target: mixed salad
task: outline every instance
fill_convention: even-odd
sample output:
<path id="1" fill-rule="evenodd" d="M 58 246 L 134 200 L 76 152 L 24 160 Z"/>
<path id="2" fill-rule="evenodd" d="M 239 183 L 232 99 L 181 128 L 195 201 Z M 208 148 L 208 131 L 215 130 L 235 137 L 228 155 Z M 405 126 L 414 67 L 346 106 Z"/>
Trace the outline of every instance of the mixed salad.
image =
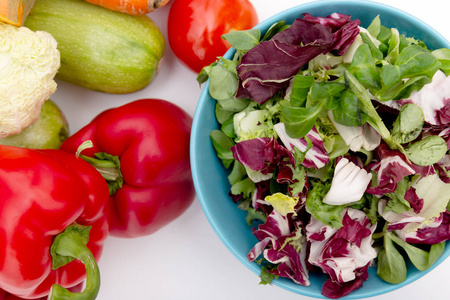
<path id="1" fill-rule="evenodd" d="M 322 289 L 323 295 L 330 298 L 340 298 L 361 287 L 368 276 L 369 265 L 375 267 L 380 278 L 394 285 L 406 279 L 408 260 L 419 270 L 426 270 L 441 256 L 450 237 L 450 154 L 450 49 L 430 50 L 422 41 L 400 34 L 398 29 L 384 27 L 378 15 L 367 28 L 361 27 L 360 21 L 338 12 L 323 18 L 305 14 L 290 24 L 280 22 L 273 24 L 264 35 L 257 29 L 229 33 L 223 37 L 236 49 L 233 59 L 221 58 L 203 69 L 198 78 L 200 84 L 209 79 L 209 93 L 217 101 L 215 113 L 221 129 L 210 132 L 211 141 L 223 165 L 229 169 L 230 195 L 239 208 L 247 211 L 247 221 L 258 241 L 248 253 L 248 259 L 262 265 L 261 283 L 269 283 L 278 276 L 287 277 L 299 285 L 309 286 L 309 272 L 324 272 L 327 277 Z"/>

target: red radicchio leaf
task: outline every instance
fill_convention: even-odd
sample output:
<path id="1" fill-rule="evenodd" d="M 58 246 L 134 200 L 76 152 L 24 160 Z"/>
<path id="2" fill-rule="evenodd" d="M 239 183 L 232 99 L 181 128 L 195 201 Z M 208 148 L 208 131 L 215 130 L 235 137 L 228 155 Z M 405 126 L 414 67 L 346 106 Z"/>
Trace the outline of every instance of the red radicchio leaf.
<path id="1" fill-rule="evenodd" d="M 294 180 L 293 177 L 293 172 L 290 166 L 285 166 L 281 168 L 280 167 L 277 177 L 277 182 L 280 184 L 291 184 L 299 180 Z"/>
<path id="2" fill-rule="evenodd" d="M 358 289 L 362 287 L 364 281 L 368 279 L 368 269 L 371 263 L 369 263 L 364 266 L 355 270 L 356 277 L 354 280 L 347 282 L 341 282 L 333 281 L 332 279 L 328 279 L 324 284 L 322 288 L 322 294 L 328 298 L 337 299 L 343 297 L 347 295 L 353 291 Z"/>
<path id="3" fill-rule="evenodd" d="M 362 239 L 371 235 L 371 231 L 368 227 L 370 222 L 366 217 L 362 224 L 356 220 L 352 219 L 346 212 L 343 219 L 343 226 L 336 233 L 334 237 L 337 238 L 341 238 L 360 247 Z"/>
<path id="4" fill-rule="evenodd" d="M 298 249 L 286 241 L 291 238 L 295 238 L 297 230 L 301 230 L 303 223 L 299 220 L 295 221 L 290 217 L 283 216 L 274 210 L 267 218 L 265 223 L 258 226 L 258 228 L 252 232 L 259 241 L 250 251 L 247 255 L 248 261 L 254 261 L 262 252 L 266 260 L 278 266 L 272 270 L 266 270 L 270 273 L 280 276 L 289 278 L 298 284 L 308 286 L 310 283 L 308 277 L 308 272 L 306 266 L 306 251 L 304 248 L 299 254 Z M 306 240 L 303 245 L 306 249 Z"/>
<path id="5" fill-rule="evenodd" d="M 291 234 L 292 226 L 294 226 L 291 219 L 278 213 L 276 210 L 273 210 L 267 218 L 265 223 L 258 226 L 258 229 L 253 230 L 253 235 L 260 241 L 253 247 L 247 255 L 248 261 L 254 261 L 262 252 L 268 246 L 275 250 L 281 249 L 287 237 Z"/>
<path id="6" fill-rule="evenodd" d="M 325 17 L 314 17 L 309 14 L 304 14 L 304 19 L 311 23 L 321 24 L 332 29 L 333 35 L 333 40 L 331 45 L 329 51 L 336 50 L 338 55 L 343 55 L 347 50 L 353 42 L 355 37 L 360 33 L 358 27 L 361 21 L 357 20 L 352 21 L 350 16 L 342 14 L 337 13 L 333 13 Z"/>
<path id="7" fill-rule="evenodd" d="M 287 189 L 290 195 L 295 196 L 293 197 L 298 197 L 303 201 L 299 201 L 298 206 L 301 206 L 305 204 L 306 198 L 309 188 L 309 184 L 307 178 L 302 178 L 302 182 L 304 185 L 303 189 L 295 194 L 293 194 L 294 190 L 292 186 L 291 187 L 292 184 L 300 182 L 299 179 L 295 179 L 293 178 L 294 174 L 291 166 L 290 165 L 286 165 L 284 166 L 280 165 L 279 167 L 279 171 L 276 179 L 278 183 L 282 185 L 285 184 L 287 185 Z"/>
<path id="8" fill-rule="evenodd" d="M 330 279 L 327 280 L 324 284 L 322 288 L 322 294 L 326 297 L 332 299 L 337 299 L 343 297 L 347 295 L 351 292 L 360 288 L 363 284 L 363 280 L 360 278 L 356 278 L 355 280 L 348 282 L 342 283 L 336 282 Z"/>
<path id="9" fill-rule="evenodd" d="M 255 183 L 255 191 L 252 198 L 252 206 L 255 210 L 260 211 L 265 215 L 269 215 L 272 210 L 272 206 L 265 201 L 265 197 L 271 194 L 270 191 L 270 180 L 265 180 L 267 181 L 263 181 Z"/>
<path id="10" fill-rule="evenodd" d="M 260 171 L 264 174 L 272 173 L 278 165 L 282 162 L 283 158 L 288 157 L 292 164 L 294 161 L 293 155 L 284 147 L 277 142 L 275 138 L 259 138 L 242 141 L 230 148 L 233 153 L 233 157 L 242 164 L 255 171 Z"/>
<path id="11" fill-rule="evenodd" d="M 304 13 L 303 16 L 304 16 L 304 20 L 306 20 L 311 23 L 315 23 L 324 25 L 331 28 L 333 32 L 338 30 L 343 26 L 350 21 L 350 17 L 351 16 L 342 14 L 336 13 L 331 14 L 325 17 L 316 17 L 311 15 L 307 13 Z"/>
<path id="12" fill-rule="evenodd" d="M 271 40 L 262 42 L 247 52 L 242 58 L 237 68 L 238 75 L 240 79 L 240 86 L 236 94 L 236 98 L 250 98 L 261 104 L 267 101 L 286 86 L 291 78 L 308 62 L 319 54 L 335 50 L 340 54 L 344 54 L 359 33 L 359 20 L 350 21 L 350 17 L 331 18 L 329 25 L 322 21 L 317 22 L 313 17 L 309 16 L 305 19 L 296 19 L 289 28 L 275 35 Z"/>
<path id="13" fill-rule="evenodd" d="M 269 261 L 273 263 L 278 263 L 278 267 L 272 270 L 268 270 L 269 273 L 279 276 L 289 278 L 298 284 L 305 286 L 309 286 L 310 282 L 308 277 L 308 273 L 307 269 L 305 265 L 305 257 L 296 251 L 296 250 L 291 244 L 287 244 L 279 251 L 272 249 L 267 249 L 264 254 L 265 258 Z"/>
<path id="14" fill-rule="evenodd" d="M 443 100 L 444 106 L 437 111 L 436 114 L 438 121 L 441 124 L 446 124 L 450 123 L 450 98 L 444 98 Z"/>
<path id="15" fill-rule="evenodd" d="M 329 161 L 329 156 L 327 151 L 326 151 L 324 143 L 317 130 L 315 125 L 306 136 L 307 138 L 311 140 L 313 145 L 311 149 L 309 149 L 307 153 L 303 162 L 303 165 L 308 168 L 313 168 L 318 169 L 326 165 Z M 300 139 L 307 144 L 305 138 Z"/>
<path id="16" fill-rule="evenodd" d="M 423 199 L 418 197 L 416 193 L 415 189 L 416 188 L 410 187 L 406 192 L 403 198 L 409 202 L 411 207 L 416 214 L 419 214 L 421 210 L 423 207 L 424 201 Z"/>
<path id="17" fill-rule="evenodd" d="M 322 288 L 322 293 L 325 297 L 333 299 L 337 299 L 343 297 L 347 295 L 353 291 L 358 289 L 362 287 L 364 281 L 368 279 L 368 269 L 371 263 L 369 263 L 364 266 L 355 270 L 356 277 L 354 280 L 346 282 L 339 282 L 329 279 L 325 282 Z"/>
<path id="18" fill-rule="evenodd" d="M 439 226 L 435 227 L 429 226 L 425 226 L 417 230 L 414 235 L 411 236 L 407 235 L 406 242 L 414 244 L 430 244 L 430 245 L 439 243 L 450 239 L 450 213 L 447 209 L 446 211 L 440 214 L 441 222 Z"/>
<path id="19" fill-rule="evenodd" d="M 442 181 L 446 183 L 450 183 L 450 178 L 448 170 L 449 172 L 450 170 L 450 155 L 445 155 L 439 162 L 435 164 L 435 168 L 437 173 Z"/>
<path id="20" fill-rule="evenodd" d="M 245 166 L 249 167 L 251 169 L 256 171 L 263 170 L 266 166 L 266 159 L 263 155 L 266 146 L 269 142 L 270 138 L 259 138 L 257 139 L 247 140 L 238 143 L 231 148 L 234 158 Z"/>
<path id="21" fill-rule="evenodd" d="M 378 181 L 378 187 L 369 187 L 366 191 L 367 193 L 375 195 L 382 195 L 386 193 L 391 193 L 395 191 L 400 180 L 409 175 L 418 174 L 425 176 L 431 175 L 435 172 L 433 166 L 419 166 L 409 162 L 403 154 L 398 150 L 392 150 L 383 142 L 376 150 L 375 154 L 376 158 L 374 163 L 369 164 L 369 168 L 377 173 Z"/>
<path id="22" fill-rule="evenodd" d="M 321 231 L 319 232 L 314 232 L 312 233 L 308 236 L 309 240 L 320 241 L 326 240 L 325 239 L 326 227 L 322 227 Z"/>
<path id="23" fill-rule="evenodd" d="M 346 212 L 343 219 L 343 227 L 341 227 L 327 243 L 322 252 L 322 256 L 321 260 L 324 262 L 333 260 L 338 258 L 345 257 L 350 255 L 350 245 L 353 244 L 359 248 L 363 239 L 371 235 L 371 230 L 367 227 L 370 226 L 370 221 L 365 217 L 362 224 L 357 220 L 351 218 Z M 327 273 L 333 281 L 344 282 L 344 279 L 337 274 L 336 273 L 331 265 L 324 263 L 321 266 L 325 273 Z"/>
<path id="24" fill-rule="evenodd" d="M 363 281 L 368 279 L 368 268 L 371 262 L 376 256 L 376 252 L 372 245 L 372 234 L 375 228 L 367 217 L 362 211 L 350 208 L 347 208 L 343 217 L 343 226 L 338 229 L 322 224 L 317 220 L 312 218 L 310 222 L 306 227 L 307 237 L 310 244 L 310 254 L 308 260 L 311 264 L 319 267 L 330 278 L 324 284 L 322 288 L 322 294 L 329 298 L 337 299 L 346 295 L 362 286 Z M 324 239 L 321 237 L 323 228 L 327 228 L 324 234 Z"/>

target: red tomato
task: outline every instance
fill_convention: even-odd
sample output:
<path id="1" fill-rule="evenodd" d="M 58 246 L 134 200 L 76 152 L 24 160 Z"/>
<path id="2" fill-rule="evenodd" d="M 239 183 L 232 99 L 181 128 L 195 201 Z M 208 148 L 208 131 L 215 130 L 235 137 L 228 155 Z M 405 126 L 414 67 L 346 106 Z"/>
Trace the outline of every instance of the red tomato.
<path id="1" fill-rule="evenodd" d="M 220 37 L 231 30 L 244 30 L 252 28 L 258 23 L 258 19 L 256 11 L 251 3 L 247 0 L 175 0 L 170 9 L 168 19 L 168 37 L 169 43 L 175 55 L 191 69 L 196 72 L 200 72 L 202 68 L 214 62 L 218 56 L 224 55 L 231 45 Z"/>

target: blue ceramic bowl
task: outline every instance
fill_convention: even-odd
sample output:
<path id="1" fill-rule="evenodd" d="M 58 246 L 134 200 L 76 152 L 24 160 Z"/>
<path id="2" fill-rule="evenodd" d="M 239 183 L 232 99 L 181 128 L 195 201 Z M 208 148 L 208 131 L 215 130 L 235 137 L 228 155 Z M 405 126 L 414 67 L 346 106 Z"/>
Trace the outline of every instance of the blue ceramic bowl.
<path id="1" fill-rule="evenodd" d="M 245 256 L 257 241 L 245 220 L 246 213 L 238 208 L 231 200 L 228 195 L 230 188 L 227 178 L 228 172 L 217 158 L 209 137 L 211 130 L 219 128 L 214 115 L 215 101 L 208 93 L 208 83 L 206 83 L 200 97 L 194 117 L 191 138 L 191 158 L 192 172 L 198 197 L 205 214 L 208 220 L 218 236 L 231 253 L 249 269 L 259 275 L 261 268 L 258 264 L 249 262 Z M 336 11 L 360 19 L 362 27 L 367 27 L 376 15 L 380 15 L 382 24 L 388 27 L 396 27 L 400 33 L 422 40 L 432 49 L 450 47 L 450 43 L 436 31 L 420 20 L 402 11 L 392 7 L 373 2 L 363 1 L 350 1 L 328 0 L 313 2 L 297 6 L 275 15 L 256 26 L 264 32 L 274 23 L 281 20 L 291 23 L 305 12 L 317 16 L 326 16 Z M 354 291 L 344 299 L 358 299 L 380 295 L 399 288 L 412 282 L 423 276 L 450 255 L 450 246 L 447 246 L 443 255 L 429 270 L 423 272 L 419 271 L 412 265 L 408 267 L 408 274 L 406 280 L 400 284 L 394 285 L 385 282 L 377 277 L 375 268 L 369 268 L 369 278 L 359 290 Z M 325 276 L 318 274 L 310 274 L 311 285 L 307 287 L 300 286 L 285 278 L 274 280 L 273 284 L 295 293 L 311 297 L 324 298 L 321 292 L 322 285 L 325 280 Z M 233 48 L 226 53 L 225 57 L 231 59 L 234 53 Z"/>

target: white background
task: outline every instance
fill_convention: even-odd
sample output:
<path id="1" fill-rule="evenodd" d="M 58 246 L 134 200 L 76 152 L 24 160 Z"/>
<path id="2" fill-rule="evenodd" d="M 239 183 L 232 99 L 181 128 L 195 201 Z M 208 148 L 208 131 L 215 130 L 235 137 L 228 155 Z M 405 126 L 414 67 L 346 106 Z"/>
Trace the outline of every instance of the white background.
<path id="1" fill-rule="evenodd" d="M 259 285 L 259 277 L 241 264 L 220 241 L 209 224 L 196 198 L 190 208 L 179 218 L 153 235 L 135 239 L 122 239 L 111 237 L 106 241 L 100 265 L 102 280 L 101 290 L 97 299 L 102 300 L 128 299 L 139 300 L 144 299 L 171 300 L 192 299 L 201 300 L 205 299 L 226 300 L 254 299 L 263 300 L 267 299 L 300 300 L 311 298 L 289 292 L 279 287 Z M 159 74 L 152 84 L 143 90 L 135 93 L 124 95 L 113 95 L 94 92 L 58 81 L 58 91 L 50 98 L 57 103 L 67 116 L 71 133 L 75 132 L 106 108 L 119 106 L 128 102 L 142 98 L 161 98 L 177 104 L 193 116 L 201 89 L 196 81 L 196 74 L 180 63 L 171 51 L 167 39 L 167 17 L 171 4 L 148 14 L 158 25 L 166 39 L 166 51 Z M 397 291 L 369 299 L 378 300 L 396 299 L 401 300 L 430 299 L 437 300 L 450 298 L 450 261 L 449 259 L 423 278 Z M 450 41 L 449 10 L 442 6 L 445 1 L 439 0 L 418 1 L 404 0 L 378 1 L 401 9 L 418 17 L 435 28 Z M 309 1 L 291 0 L 252 0 L 261 21 L 278 12 Z"/>

